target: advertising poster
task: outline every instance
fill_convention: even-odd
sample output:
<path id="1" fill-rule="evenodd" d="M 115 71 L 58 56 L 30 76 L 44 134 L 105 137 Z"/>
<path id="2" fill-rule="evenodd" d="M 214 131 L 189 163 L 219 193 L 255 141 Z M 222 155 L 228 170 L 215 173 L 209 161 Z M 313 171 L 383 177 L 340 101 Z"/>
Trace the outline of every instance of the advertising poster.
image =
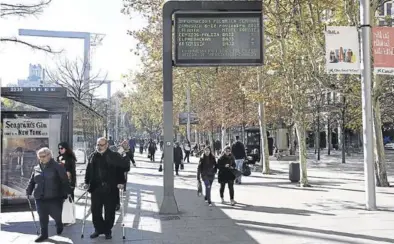
<path id="1" fill-rule="evenodd" d="M 4 118 L 2 123 L 3 139 L 2 147 L 1 180 L 1 185 L 2 199 L 21 198 L 25 196 L 25 191 L 32 172 L 33 168 L 37 163 L 36 151 L 41 148 L 49 146 L 49 119 L 34 119 L 26 118 L 10 119 Z"/>
<path id="2" fill-rule="evenodd" d="M 359 52 L 360 48 L 357 27 L 332 26 L 328 26 L 325 33 L 326 49 L 326 69 L 327 73 L 332 74 L 360 74 L 360 54 Z"/>
<path id="3" fill-rule="evenodd" d="M 374 69 L 374 73 L 377 74 L 390 75 L 394 75 L 394 28 L 390 27 L 376 27 L 372 29 L 373 37 L 373 47 Z"/>

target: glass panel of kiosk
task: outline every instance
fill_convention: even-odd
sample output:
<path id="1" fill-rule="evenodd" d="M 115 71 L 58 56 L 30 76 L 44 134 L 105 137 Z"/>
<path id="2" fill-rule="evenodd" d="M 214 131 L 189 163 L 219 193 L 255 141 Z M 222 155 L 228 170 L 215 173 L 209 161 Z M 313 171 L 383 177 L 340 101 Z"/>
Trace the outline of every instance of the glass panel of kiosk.
<path id="1" fill-rule="evenodd" d="M 62 114 L 40 113 L 29 113 L 27 114 L 15 112 L 11 113 L 2 114 L 1 125 L 2 130 L 1 137 L 2 142 L 1 151 L 2 162 L 1 163 L 1 182 L 2 204 L 6 201 L 21 200 L 25 200 L 25 191 L 34 166 L 38 163 L 36 151 L 43 147 L 49 147 L 56 158 L 58 151 L 58 144 L 61 138 L 62 118 Z"/>

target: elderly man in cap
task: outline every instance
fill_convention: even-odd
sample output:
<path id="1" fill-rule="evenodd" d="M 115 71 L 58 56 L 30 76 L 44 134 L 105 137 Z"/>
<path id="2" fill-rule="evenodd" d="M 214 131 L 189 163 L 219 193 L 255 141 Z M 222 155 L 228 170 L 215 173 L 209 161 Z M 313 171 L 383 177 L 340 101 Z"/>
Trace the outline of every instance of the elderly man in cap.
<path id="1" fill-rule="evenodd" d="M 118 152 L 114 152 L 108 149 L 109 144 L 106 138 L 102 137 L 97 140 L 96 151 L 90 155 L 85 177 L 85 186 L 91 194 L 91 203 L 92 219 L 95 230 L 91 235 L 90 238 L 97 238 L 100 234 L 104 234 L 106 239 L 112 239 L 112 229 L 115 219 L 116 206 L 118 202 L 119 189 L 123 189 L 123 185 L 126 183 L 124 173 L 129 166 L 129 160 L 121 156 Z M 104 206 L 105 215 L 103 219 L 103 207 Z"/>

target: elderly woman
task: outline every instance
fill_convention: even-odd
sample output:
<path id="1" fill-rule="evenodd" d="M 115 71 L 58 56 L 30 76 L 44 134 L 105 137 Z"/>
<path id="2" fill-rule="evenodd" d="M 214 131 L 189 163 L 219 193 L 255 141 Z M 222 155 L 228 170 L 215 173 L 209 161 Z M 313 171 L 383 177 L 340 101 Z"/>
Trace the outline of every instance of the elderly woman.
<path id="1" fill-rule="evenodd" d="M 49 216 L 51 216 L 55 221 L 57 229 L 57 234 L 61 234 L 63 230 L 62 215 L 63 202 L 71 192 L 67 175 L 65 169 L 53 159 L 52 153 L 50 149 L 45 147 L 38 150 L 37 155 L 39 161 L 38 165 L 35 166 L 26 190 L 26 194 L 29 196 L 33 194 L 35 201 L 41 229 L 41 234 L 34 242 L 42 242 L 48 238 L 48 228 Z"/>

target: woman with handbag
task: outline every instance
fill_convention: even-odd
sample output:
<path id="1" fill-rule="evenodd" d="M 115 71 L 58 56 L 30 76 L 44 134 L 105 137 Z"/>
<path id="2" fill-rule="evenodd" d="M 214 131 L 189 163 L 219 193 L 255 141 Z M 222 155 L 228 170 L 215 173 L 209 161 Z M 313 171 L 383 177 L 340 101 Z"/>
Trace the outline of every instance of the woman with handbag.
<path id="1" fill-rule="evenodd" d="M 219 171 L 218 176 L 218 180 L 220 184 L 220 195 L 222 203 L 223 204 L 225 203 L 224 198 L 224 194 L 225 186 L 227 183 L 228 187 L 230 196 L 231 205 L 234 206 L 236 202 L 234 200 L 234 182 L 236 178 L 235 174 L 239 172 L 240 171 L 235 170 L 236 167 L 235 160 L 231 153 L 231 149 L 230 146 L 226 146 L 223 151 L 223 153 L 219 159 L 218 160 L 218 167 Z"/>
<path id="2" fill-rule="evenodd" d="M 77 160 L 75 155 L 73 151 L 69 146 L 67 142 L 62 142 L 58 144 L 58 146 L 59 154 L 57 158 L 57 162 L 62 165 L 65 169 L 68 177 L 71 189 L 71 195 L 73 202 L 74 200 L 74 192 L 76 184 L 76 162 Z"/>
<path id="3" fill-rule="evenodd" d="M 67 175 L 65 169 L 58 164 L 52 157 L 52 152 L 49 148 L 45 147 L 38 150 L 37 155 L 39 160 L 39 164 L 35 166 L 27 187 L 26 192 L 27 196 L 33 195 L 36 204 L 37 214 L 38 212 L 41 231 L 40 235 L 34 242 L 42 242 L 48 238 L 48 229 L 49 215 L 55 220 L 57 233 L 59 235 L 63 232 L 62 213 L 64 199 L 66 199 L 70 193 L 70 188 Z"/>
<path id="4" fill-rule="evenodd" d="M 215 158 L 211 151 L 210 147 L 206 147 L 204 150 L 204 154 L 201 157 L 198 165 L 197 174 L 197 179 L 200 183 L 201 181 L 201 177 L 203 181 L 205 186 L 205 201 L 207 201 L 210 207 L 211 205 L 212 207 L 211 196 L 211 189 L 217 169 L 217 166 Z"/>

